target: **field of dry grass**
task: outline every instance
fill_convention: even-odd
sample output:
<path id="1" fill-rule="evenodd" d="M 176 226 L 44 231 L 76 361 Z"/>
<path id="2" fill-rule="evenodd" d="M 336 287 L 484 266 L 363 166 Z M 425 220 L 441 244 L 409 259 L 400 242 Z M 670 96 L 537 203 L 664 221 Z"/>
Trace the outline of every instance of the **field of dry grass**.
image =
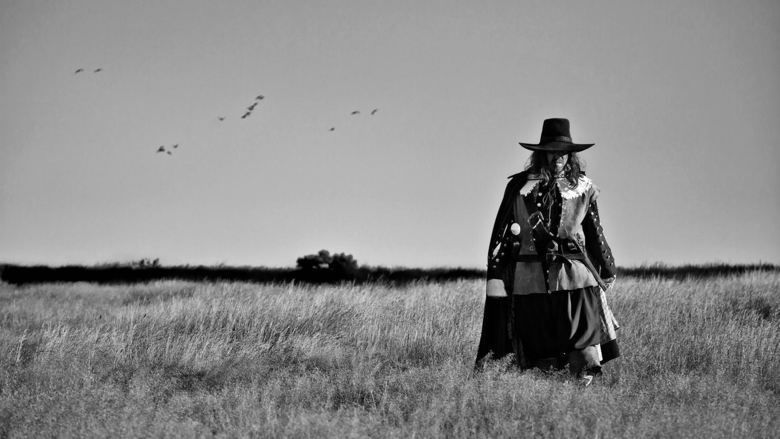
<path id="1" fill-rule="evenodd" d="M 287 437 L 773 437 L 780 428 L 780 274 L 776 271 L 684 280 L 621 278 L 610 295 L 615 313 L 622 326 L 619 335 L 623 357 L 607 365 L 605 375 L 591 387 L 581 388 L 562 375 L 520 372 L 496 363 L 477 375 L 472 374 L 484 302 L 483 282 L 418 283 L 403 287 L 372 285 L 318 286 L 167 282 L 136 285 L 49 284 L 21 287 L 0 284 L 0 437 L 164 437 L 222 436 Z"/>

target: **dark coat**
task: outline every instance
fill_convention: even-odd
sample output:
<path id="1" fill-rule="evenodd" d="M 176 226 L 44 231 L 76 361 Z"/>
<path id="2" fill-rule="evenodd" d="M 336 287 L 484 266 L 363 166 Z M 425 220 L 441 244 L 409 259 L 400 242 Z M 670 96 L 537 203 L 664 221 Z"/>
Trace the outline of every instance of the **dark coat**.
<path id="1" fill-rule="evenodd" d="M 598 285 L 593 275 L 580 261 L 566 258 L 549 259 L 549 244 L 544 237 L 532 232 L 529 216 L 537 207 L 534 190 L 536 176 L 521 172 L 510 177 L 495 219 L 488 249 L 488 266 L 487 275 L 489 295 L 486 299 L 483 321 L 482 333 L 477 356 L 478 361 L 491 352 L 496 359 L 514 352 L 521 367 L 525 364 L 521 343 L 513 332 L 516 302 L 512 296 L 519 294 L 546 293 Z M 556 239 L 563 244 L 575 239 L 585 251 L 602 279 L 611 278 L 615 273 L 615 263 L 599 222 L 597 204 L 598 188 L 583 174 L 578 185 L 578 190 L 567 194 Z M 606 302 L 606 297 L 601 290 L 601 323 L 605 337 L 601 345 L 614 343 L 617 324 Z M 604 352 L 605 361 L 617 353 Z M 496 297 L 495 292 L 505 297 Z"/>

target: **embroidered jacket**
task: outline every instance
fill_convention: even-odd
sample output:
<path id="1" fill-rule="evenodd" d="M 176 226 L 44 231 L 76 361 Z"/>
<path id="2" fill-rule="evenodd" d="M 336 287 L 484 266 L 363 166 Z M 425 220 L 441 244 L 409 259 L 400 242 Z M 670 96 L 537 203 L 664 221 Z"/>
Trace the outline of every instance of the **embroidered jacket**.
<path id="1" fill-rule="evenodd" d="M 495 221 L 488 253 L 488 295 L 491 288 L 503 288 L 507 294 L 537 294 L 595 286 L 597 282 L 590 270 L 578 259 L 561 257 L 549 258 L 551 242 L 533 231 L 531 216 L 538 212 L 557 242 L 564 243 L 574 240 L 587 255 L 603 280 L 615 275 L 615 265 L 611 250 L 607 243 L 600 223 L 596 201 L 600 191 L 591 180 L 583 174 L 579 177 L 576 187 L 570 187 L 567 180 L 559 178 L 545 186 L 539 176 L 522 172 L 510 178 Z M 574 251 L 570 248 L 562 250 Z"/>
<path id="2" fill-rule="evenodd" d="M 477 358 L 478 362 L 491 352 L 498 358 L 510 353 L 515 353 L 519 364 L 524 367 L 525 361 L 521 341 L 514 335 L 516 302 L 511 295 L 545 293 L 561 290 L 579 288 L 597 284 L 591 272 L 576 258 L 558 258 L 557 253 L 566 256 L 567 249 L 555 249 L 551 242 L 568 245 L 573 239 L 585 251 L 602 279 L 606 279 L 615 275 L 614 260 L 600 224 L 596 202 L 599 191 L 590 179 L 582 175 L 573 189 L 564 181 L 554 181 L 555 187 L 545 187 L 536 176 L 522 172 L 510 177 L 495 220 L 488 251 L 487 297 Z M 608 304 L 605 290 L 599 290 L 597 311 L 603 336 L 597 348 L 604 363 L 619 355 L 615 343 L 619 326 Z M 534 233 L 530 220 L 538 225 L 539 216 L 550 233 L 546 235 Z M 550 253 L 557 256 L 548 260 Z"/>

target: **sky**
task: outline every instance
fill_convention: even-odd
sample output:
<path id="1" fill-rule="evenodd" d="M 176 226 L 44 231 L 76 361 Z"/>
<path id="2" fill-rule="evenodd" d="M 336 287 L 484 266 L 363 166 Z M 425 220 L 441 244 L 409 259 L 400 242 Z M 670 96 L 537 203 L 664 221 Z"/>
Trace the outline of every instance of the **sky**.
<path id="1" fill-rule="evenodd" d="M 601 189 L 599 207 L 605 232 L 618 265 L 780 262 L 779 143 L 780 131 L 780 3 L 773 1 L 394 1 L 84 1 L 0 0 L 0 262 L 31 264 L 91 264 L 159 258 L 163 265 L 194 264 L 293 266 L 297 257 L 324 249 L 352 254 L 361 264 L 418 267 L 485 267 L 490 230 L 508 176 L 522 170 L 530 153 L 517 142 L 537 143 L 544 118 L 569 117 L 574 142 L 597 144 L 581 154 L 588 174 Z M 245 120 L 240 117 L 260 93 L 265 97 Z M 173 154 L 155 152 L 162 145 Z"/>

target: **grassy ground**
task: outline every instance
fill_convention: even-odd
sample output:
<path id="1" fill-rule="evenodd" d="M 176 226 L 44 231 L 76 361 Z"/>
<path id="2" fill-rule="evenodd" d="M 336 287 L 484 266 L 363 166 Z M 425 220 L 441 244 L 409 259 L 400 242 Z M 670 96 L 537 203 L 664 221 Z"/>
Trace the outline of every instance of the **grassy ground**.
<path id="1" fill-rule="evenodd" d="M 160 437 L 164 436 L 345 437 L 773 437 L 780 428 L 780 275 L 775 270 L 695 280 L 621 279 L 610 294 L 616 316 L 622 325 L 619 334 L 623 357 L 607 365 L 605 376 L 589 388 L 581 388 L 563 375 L 521 372 L 496 364 L 472 377 L 484 301 L 483 281 L 425 283 L 393 288 L 378 286 L 314 286 L 168 282 L 123 286 L 99 286 L 88 284 L 53 284 L 22 287 L 0 286 L 0 437 L 81 436 Z"/>

